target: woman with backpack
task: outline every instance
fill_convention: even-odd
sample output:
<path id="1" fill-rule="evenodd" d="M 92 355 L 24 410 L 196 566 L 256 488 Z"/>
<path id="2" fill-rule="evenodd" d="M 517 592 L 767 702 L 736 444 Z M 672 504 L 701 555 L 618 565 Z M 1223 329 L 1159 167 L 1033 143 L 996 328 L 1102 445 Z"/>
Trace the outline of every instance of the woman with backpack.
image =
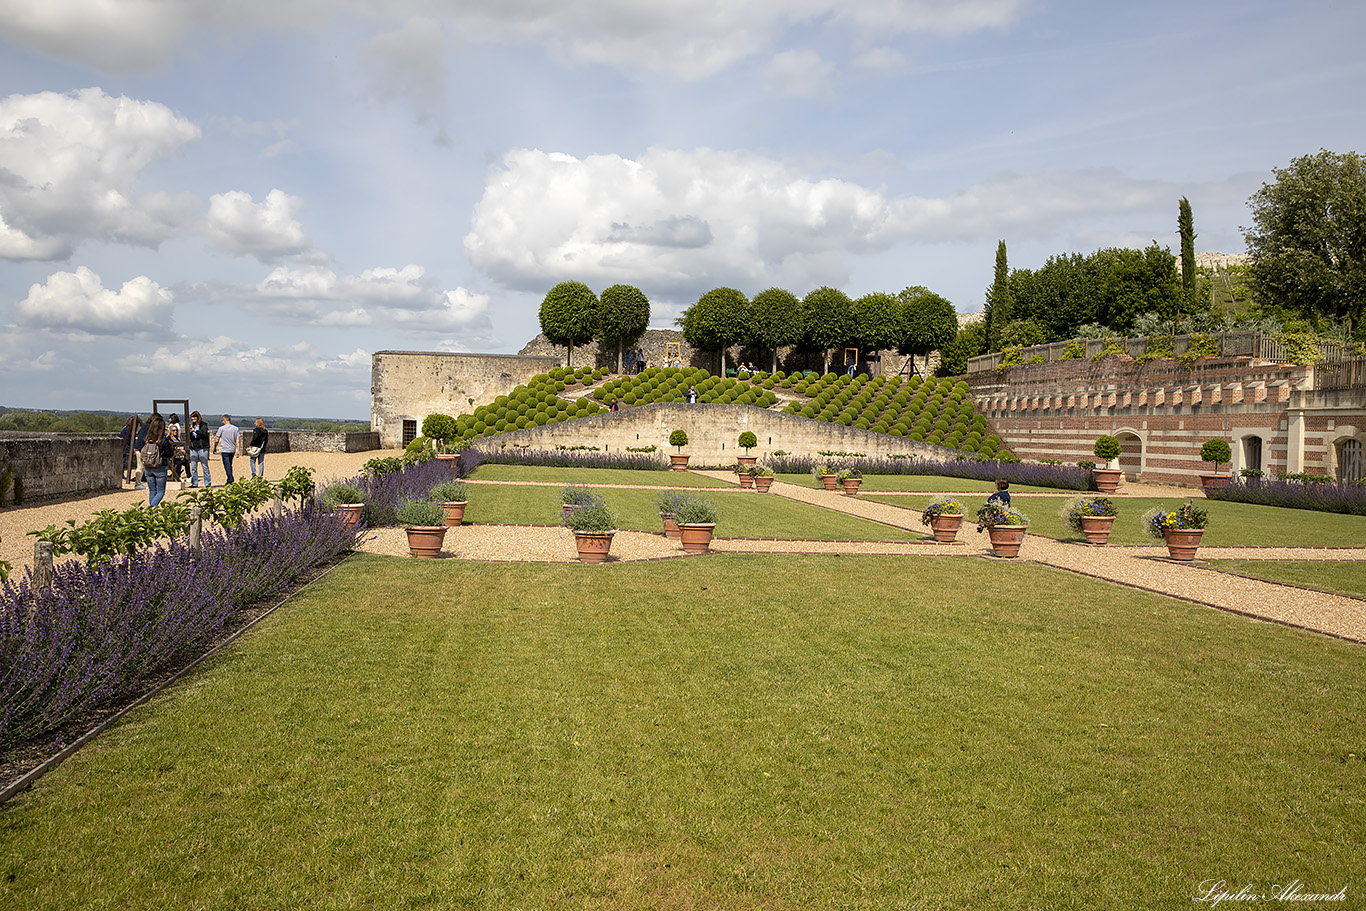
<path id="1" fill-rule="evenodd" d="M 159 414 L 154 413 L 149 420 L 146 441 L 141 451 L 142 461 L 147 484 L 149 499 L 149 507 L 155 507 L 165 497 L 168 465 L 175 454 L 166 430 L 166 424 Z"/>

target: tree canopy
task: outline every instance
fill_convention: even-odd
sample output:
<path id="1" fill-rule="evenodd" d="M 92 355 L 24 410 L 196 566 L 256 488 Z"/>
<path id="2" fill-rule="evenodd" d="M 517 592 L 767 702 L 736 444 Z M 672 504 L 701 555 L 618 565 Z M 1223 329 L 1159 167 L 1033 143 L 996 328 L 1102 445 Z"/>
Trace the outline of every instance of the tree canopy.
<path id="1" fill-rule="evenodd" d="M 958 332 L 957 316 L 953 303 L 922 286 L 912 286 L 905 289 L 897 296 L 902 308 L 903 335 L 898 345 L 899 352 L 914 357 L 918 355 L 928 356 L 931 351 L 944 349 L 953 342 Z"/>
<path id="2" fill-rule="evenodd" d="M 625 345 L 632 344 L 641 338 L 648 327 L 650 315 L 650 301 L 640 289 L 630 285 L 616 284 L 603 291 L 599 299 L 597 337 L 605 344 L 617 346 L 617 373 L 622 372 L 622 350 Z"/>
<path id="3" fill-rule="evenodd" d="M 703 350 L 716 350 L 720 352 L 720 364 L 722 375 L 725 370 L 725 347 L 747 342 L 750 334 L 750 302 L 743 293 L 735 289 L 722 287 L 708 291 L 679 318 L 684 338 L 691 347 Z"/>
<path id="4" fill-rule="evenodd" d="M 751 344 L 773 350 L 773 371 L 777 370 L 778 348 L 799 345 L 803 337 L 803 326 L 800 300 L 789 291 L 777 288 L 770 288 L 756 294 L 750 303 L 752 323 Z"/>
<path id="5" fill-rule="evenodd" d="M 1362 325 L 1366 299 L 1366 159 L 1354 152 L 1340 154 L 1325 150 L 1293 160 L 1288 167 L 1274 169 L 1275 181 L 1260 188 L 1249 200 L 1255 226 L 1243 230 L 1252 259 L 1251 280 L 1261 303 L 1313 319 L 1351 320 L 1356 337 L 1366 335 Z"/>
<path id="6" fill-rule="evenodd" d="M 539 317 L 542 332 L 552 344 L 564 345 L 569 349 L 567 362 L 572 366 L 572 348 L 591 340 L 597 332 L 599 299 L 586 284 L 576 281 L 566 281 L 555 285 L 546 295 L 541 305 Z"/>
<path id="7" fill-rule="evenodd" d="M 802 313 L 805 341 L 811 348 L 822 351 L 824 356 L 824 371 L 829 372 L 830 349 L 845 346 L 854 339 L 853 305 L 848 296 L 838 289 L 823 286 L 808 293 L 802 301 Z"/>

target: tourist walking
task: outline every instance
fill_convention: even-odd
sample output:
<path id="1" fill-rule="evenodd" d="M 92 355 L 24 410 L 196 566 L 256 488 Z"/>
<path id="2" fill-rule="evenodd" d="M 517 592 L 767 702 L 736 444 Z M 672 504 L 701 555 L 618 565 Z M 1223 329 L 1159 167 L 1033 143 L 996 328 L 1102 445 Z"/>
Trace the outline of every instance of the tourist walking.
<path id="1" fill-rule="evenodd" d="M 233 472 L 233 460 L 236 454 L 240 435 L 239 429 L 231 423 L 231 418 L 230 414 L 223 414 L 221 426 L 215 431 L 215 445 L 221 456 L 226 478 L 225 484 L 232 484 L 235 480 Z"/>
<path id="2" fill-rule="evenodd" d="M 690 385 L 687 395 L 687 402 L 690 404 L 695 404 L 697 400 L 697 394 L 695 385 Z"/>
<path id="3" fill-rule="evenodd" d="M 153 413 L 149 420 L 146 441 L 140 451 L 148 492 L 148 507 L 156 507 L 164 498 L 166 490 L 168 466 L 173 456 L 173 451 L 166 428 L 166 424 L 159 414 Z"/>
<path id="4" fill-rule="evenodd" d="M 268 436 L 268 432 L 265 427 L 263 419 L 258 417 L 255 421 L 248 447 L 249 463 L 252 477 L 257 477 L 259 468 L 259 475 L 264 479 L 264 457 Z"/>
<path id="5" fill-rule="evenodd" d="M 210 434 L 198 410 L 190 414 L 190 427 L 188 440 L 190 467 L 191 487 L 199 487 L 199 469 L 202 463 L 205 488 L 212 486 L 209 466 Z"/>

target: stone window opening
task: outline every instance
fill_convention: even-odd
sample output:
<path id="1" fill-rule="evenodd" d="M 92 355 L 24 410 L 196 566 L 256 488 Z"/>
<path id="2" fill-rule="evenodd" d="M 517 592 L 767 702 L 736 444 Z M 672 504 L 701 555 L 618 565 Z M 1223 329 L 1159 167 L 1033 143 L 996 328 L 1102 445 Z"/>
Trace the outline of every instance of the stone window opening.
<path id="1" fill-rule="evenodd" d="M 404 448 L 416 438 L 417 434 L 417 421 L 414 419 L 404 419 L 402 422 L 402 445 Z"/>
<path id="2" fill-rule="evenodd" d="M 1361 440 L 1349 438 L 1340 442 L 1338 446 L 1338 481 L 1343 482 L 1356 481 L 1366 476 L 1366 467 L 1363 463 L 1363 446 Z"/>
<path id="3" fill-rule="evenodd" d="M 1261 436 L 1248 436 L 1243 439 L 1243 469 L 1263 470 L 1262 458 L 1263 446 Z"/>

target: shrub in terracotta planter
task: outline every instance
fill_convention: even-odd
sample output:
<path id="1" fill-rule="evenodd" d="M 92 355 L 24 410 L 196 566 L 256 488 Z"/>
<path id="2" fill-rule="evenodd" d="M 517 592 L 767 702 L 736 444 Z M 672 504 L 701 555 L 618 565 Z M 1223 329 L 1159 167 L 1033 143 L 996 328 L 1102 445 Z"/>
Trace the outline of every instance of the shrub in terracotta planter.
<path id="1" fill-rule="evenodd" d="M 1065 503 L 1059 514 L 1068 528 L 1085 536 L 1088 544 L 1106 545 L 1119 510 L 1112 501 L 1104 497 L 1074 497 Z"/>

